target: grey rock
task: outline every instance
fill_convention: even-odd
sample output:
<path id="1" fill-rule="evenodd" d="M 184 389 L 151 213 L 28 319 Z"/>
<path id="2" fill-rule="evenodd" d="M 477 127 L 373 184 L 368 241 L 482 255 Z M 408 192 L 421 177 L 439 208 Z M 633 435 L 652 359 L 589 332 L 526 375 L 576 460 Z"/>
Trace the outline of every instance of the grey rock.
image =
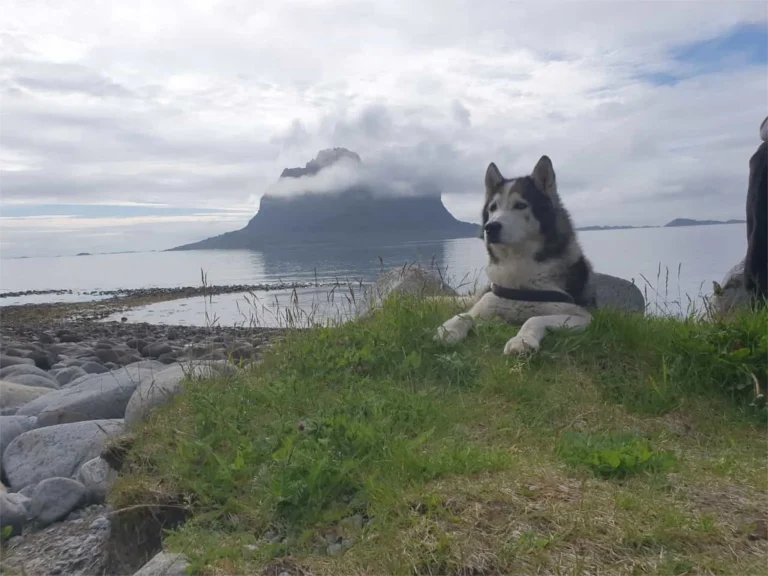
<path id="1" fill-rule="evenodd" d="M 171 364 L 175 363 L 178 359 L 179 355 L 177 351 L 173 351 L 168 353 L 160 355 L 157 359 L 160 362 L 164 364 Z"/>
<path id="2" fill-rule="evenodd" d="M 39 368 L 45 370 L 50 370 L 55 363 L 56 362 L 56 358 L 49 354 L 41 351 L 34 351 L 26 356 L 33 360 L 35 365 Z"/>
<path id="3" fill-rule="evenodd" d="M 84 376 L 88 373 L 81 368 L 77 366 L 71 366 L 62 369 L 56 373 L 56 379 L 60 386 L 66 385 L 78 378 Z"/>
<path id="4" fill-rule="evenodd" d="M 227 362 L 190 362 L 188 365 L 174 364 L 166 369 L 150 377 L 143 379 L 141 383 L 136 389 L 129 401 L 125 411 L 125 419 L 126 425 L 132 425 L 145 419 L 152 410 L 169 402 L 182 388 L 182 381 L 188 376 L 195 378 L 202 378 L 234 373 L 235 368 Z"/>
<path id="5" fill-rule="evenodd" d="M 58 382 L 46 376 L 45 377 L 34 374 L 13 374 L 5 379 L 6 381 L 27 386 L 35 387 L 48 388 L 55 390 L 59 388 Z"/>
<path id="6" fill-rule="evenodd" d="M 87 375 L 75 381 L 76 385 L 52 392 L 49 397 L 24 405 L 19 411 L 19 415 L 37 415 L 39 427 L 88 420 L 122 418 L 131 396 L 144 378 L 150 378 L 167 366 L 155 362 L 151 367 L 145 368 L 139 365 L 132 365 L 116 371 L 97 375 Z"/>
<path id="7" fill-rule="evenodd" d="M 126 345 L 130 348 L 136 350 L 141 350 L 149 344 L 143 339 L 138 339 L 134 338 L 126 341 Z"/>
<path id="8" fill-rule="evenodd" d="M 102 530 L 108 530 L 112 527 L 108 518 L 104 516 L 100 516 L 93 520 L 91 524 L 89 525 L 89 529 L 101 531 Z"/>
<path id="9" fill-rule="evenodd" d="M 38 338 L 38 342 L 42 344 L 52 344 L 55 342 L 55 338 L 53 335 L 44 332 L 39 334 Z"/>
<path id="10" fill-rule="evenodd" d="M 381 301 L 392 293 L 428 296 L 457 296 L 456 292 L 442 280 L 437 272 L 429 270 L 416 266 L 394 269 L 383 273 L 378 277 L 373 288 L 375 297 Z"/>
<path id="11" fill-rule="evenodd" d="M 12 539 L 4 549 L 3 568 L 11 574 L 78 576 L 93 576 L 97 574 L 114 574 L 107 567 L 108 558 L 107 543 L 111 531 L 95 521 L 105 513 L 103 506 L 97 509 L 79 511 L 81 520 L 57 522 L 39 531 L 29 531 L 21 538 Z M 74 516 L 78 512 L 74 512 L 69 516 Z"/>
<path id="12" fill-rule="evenodd" d="M 31 430 L 19 435 L 10 442 L 3 455 L 3 469 L 13 489 L 18 490 L 24 487 L 52 477 L 72 477 L 85 462 L 99 456 L 107 440 L 120 434 L 123 429 L 123 421 L 114 419 L 72 423 Z"/>
<path id="13" fill-rule="evenodd" d="M 750 304 L 751 299 L 744 280 L 744 272 L 745 260 L 742 260 L 728 271 L 720 284 L 713 282 L 712 311 L 717 315 L 726 315 L 740 309 L 746 309 Z"/>
<path id="14" fill-rule="evenodd" d="M 42 526 L 46 526 L 65 517 L 72 511 L 85 504 L 86 498 L 86 489 L 81 483 L 70 478 L 60 477 L 52 477 L 38 483 L 32 495 L 29 510 L 30 517 Z"/>
<path id="15" fill-rule="evenodd" d="M 118 362 L 120 357 L 117 351 L 110 349 L 101 349 L 94 351 L 94 355 L 102 362 Z"/>
<path id="16" fill-rule="evenodd" d="M 183 554 L 179 554 L 166 552 L 161 552 L 155 556 L 137 572 L 133 576 L 185 576 L 189 563 L 187 559 Z"/>
<path id="17" fill-rule="evenodd" d="M 23 527 L 28 521 L 30 499 L 18 493 L 12 493 L 0 492 L 0 530 L 10 526 L 12 530 L 11 535 L 17 535 L 21 534 Z"/>
<path id="18" fill-rule="evenodd" d="M 60 342 L 65 343 L 75 343 L 80 342 L 84 339 L 78 334 L 70 332 L 66 332 L 59 335 L 58 336 Z"/>
<path id="19" fill-rule="evenodd" d="M 11 381 L 15 381 L 10 377 L 17 375 L 34 375 L 50 379 L 54 382 L 55 378 L 50 375 L 50 373 L 33 365 L 25 364 L 19 364 L 0 369 L 0 379 Z"/>
<path id="20" fill-rule="evenodd" d="M 18 409 L 40 397 L 56 391 L 46 387 L 33 387 L 0 380 L 0 408 L 7 409 Z"/>
<path id="21" fill-rule="evenodd" d="M 17 493 L 22 495 L 26 497 L 27 498 L 31 498 L 32 495 L 38 483 L 34 483 L 24 487 L 20 489 Z"/>
<path id="22" fill-rule="evenodd" d="M 645 313 L 645 300 L 642 291 L 634 283 L 624 279 L 605 274 L 594 273 L 594 282 L 598 309 L 615 309 L 627 312 L 638 313 Z"/>
<path id="23" fill-rule="evenodd" d="M 2 456 L 5 450 L 14 438 L 25 432 L 33 429 L 36 425 L 36 418 L 27 416 L 14 416 L 0 416 L 0 471 L 2 471 Z"/>
<path id="24" fill-rule="evenodd" d="M 173 349 L 167 342 L 160 342 L 151 344 L 144 347 L 141 351 L 142 356 L 156 358 L 164 354 L 172 353 Z"/>
<path id="25" fill-rule="evenodd" d="M 22 364 L 33 365 L 35 364 L 34 360 L 28 358 L 24 358 L 16 356 L 11 356 L 3 354 L 0 354 L 0 368 L 5 368 L 9 366 L 17 365 Z"/>
<path id="26" fill-rule="evenodd" d="M 118 360 L 117 364 L 121 366 L 126 366 L 134 364 L 139 362 L 142 360 L 141 356 L 131 353 L 129 354 L 125 354 L 121 356 Z"/>
<path id="27" fill-rule="evenodd" d="M 109 371 L 105 366 L 97 362 L 90 361 L 81 365 L 80 368 L 87 374 L 100 374 L 105 373 Z"/>
<path id="28" fill-rule="evenodd" d="M 87 494 L 87 499 L 89 503 L 103 503 L 106 499 L 107 493 L 110 486 L 117 479 L 117 472 L 110 468 L 106 461 L 99 457 L 97 457 L 84 463 L 80 468 L 75 478 L 86 488 Z"/>

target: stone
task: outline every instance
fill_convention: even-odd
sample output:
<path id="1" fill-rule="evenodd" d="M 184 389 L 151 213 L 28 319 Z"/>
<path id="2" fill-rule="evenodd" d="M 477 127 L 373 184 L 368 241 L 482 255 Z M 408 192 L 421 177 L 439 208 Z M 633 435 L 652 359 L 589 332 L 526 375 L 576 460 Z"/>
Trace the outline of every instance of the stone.
<path id="1" fill-rule="evenodd" d="M 6 381 L 27 386 L 49 388 L 54 390 L 59 388 L 59 383 L 47 376 L 45 377 L 34 374 L 13 374 L 5 379 Z"/>
<path id="2" fill-rule="evenodd" d="M 11 535 L 20 535 L 24 526 L 28 521 L 30 499 L 18 493 L 12 493 L 0 492 L 0 529 L 4 529 L 9 526 L 11 527 Z"/>
<path id="3" fill-rule="evenodd" d="M 118 436 L 123 431 L 123 420 L 113 419 L 71 423 L 30 430 L 15 437 L 5 450 L 2 461 L 4 472 L 12 488 L 16 490 L 52 477 L 73 477 L 84 463 L 98 456 L 108 439 Z"/>
<path id="4" fill-rule="evenodd" d="M 56 362 L 56 358 L 49 354 L 44 352 L 38 351 L 34 351 L 26 356 L 31 359 L 32 359 L 35 365 L 39 368 L 43 370 L 50 370 L 51 368 Z"/>
<path id="5" fill-rule="evenodd" d="M 59 370 L 56 374 L 56 379 L 60 386 L 64 386 L 68 384 L 77 378 L 89 374 L 80 367 L 76 366 L 70 366 Z"/>
<path id="6" fill-rule="evenodd" d="M 157 359 L 161 363 L 169 365 L 175 363 L 178 359 L 178 354 L 176 351 L 172 351 L 172 352 L 160 355 Z"/>
<path id="7" fill-rule="evenodd" d="M 157 362 L 149 369 L 135 364 L 113 372 L 96 375 L 86 375 L 75 381 L 75 385 L 52 392 L 49 397 L 24 405 L 19 411 L 20 415 L 34 415 L 38 417 L 38 427 L 88 420 L 122 418 L 131 396 L 144 378 L 150 378 L 166 366 Z"/>
<path id="8" fill-rule="evenodd" d="M 125 354 L 119 357 L 117 364 L 121 366 L 126 366 L 134 364 L 142 360 L 141 356 L 131 353 L 129 354 Z"/>
<path id="9" fill-rule="evenodd" d="M 595 272 L 593 280 L 596 292 L 597 309 L 614 309 L 634 313 L 645 313 L 645 300 L 642 292 L 639 287 L 632 282 L 624 279 L 609 275 Z"/>
<path id="10" fill-rule="evenodd" d="M 187 559 L 183 554 L 179 554 L 166 552 L 161 552 L 155 556 L 137 572 L 133 576 L 185 576 L 189 563 Z"/>
<path id="11" fill-rule="evenodd" d="M 167 342 L 156 342 L 158 343 L 151 344 L 144 347 L 141 351 L 142 356 L 156 358 L 164 354 L 172 353 L 173 349 Z"/>
<path id="12" fill-rule="evenodd" d="M 210 377 L 215 375 L 230 374 L 235 370 L 234 366 L 226 362 L 205 363 L 199 362 L 187 365 L 175 364 L 171 366 L 150 378 L 146 378 L 136 389 L 129 401 L 125 411 L 125 419 L 126 425 L 132 425 L 145 419 L 152 410 L 171 401 L 173 397 L 181 391 L 183 380 L 188 376 L 198 378 Z"/>
<path id="13" fill-rule="evenodd" d="M 393 269 L 383 273 L 378 277 L 373 288 L 374 296 L 381 301 L 393 293 L 426 296 L 456 296 L 457 292 L 447 285 L 437 272 L 429 270 L 416 266 Z"/>
<path id="14" fill-rule="evenodd" d="M 28 416 L 19 416 L 13 415 L 11 416 L 0 416 L 0 473 L 2 470 L 2 456 L 5 450 L 12 440 L 21 434 L 35 428 L 36 424 L 36 418 Z"/>
<path id="15" fill-rule="evenodd" d="M 125 344 L 130 348 L 136 350 L 141 350 L 149 344 L 145 340 L 139 339 L 134 338 L 134 339 L 127 340 Z"/>
<path id="16" fill-rule="evenodd" d="M 38 335 L 38 342 L 42 344 L 53 344 L 55 341 L 55 337 L 52 335 L 48 333 L 43 332 Z"/>
<path id="17" fill-rule="evenodd" d="M 24 358 L 16 356 L 11 356 L 3 354 L 0 354 L 0 368 L 5 368 L 9 366 L 17 365 L 21 364 L 34 365 L 34 360 L 28 358 Z"/>
<path id="18" fill-rule="evenodd" d="M 16 493 L 21 494 L 28 498 L 31 498 L 31 496 L 35 489 L 37 485 L 35 482 L 35 484 L 31 484 L 21 489 Z"/>
<path id="19" fill-rule="evenodd" d="M 110 370 L 98 362 L 90 361 L 84 363 L 79 367 L 87 374 L 100 374 L 105 373 Z"/>
<path id="20" fill-rule="evenodd" d="M 717 315 L 726 315 L 738 310 L 748 308 L 750 304 L 751 298 L 746 286 L 744 275 L 745 260 L 742 260 L 728 271 L 720 284 L 713 282 L 712 312 Z"/>
<path id="21" fill-rule="evenodd" d="M 29 514 L 31 519 L 42 526 L 46 526 L 64 518 L 71 512 L 86 503 L 86 488 L 79 482 L 67 477 L 52 477 L 38 483 L 31 497 L 31 502 L 29 506 Z"/>
<path id="22" fill-rule="evenodd" d="M 4 380 L 13 381 L 12 376 L 21 375 L 34 375 L 50 379 L 51 381 L 55 381 L 55 377 L 51 376 L 48 372 L 30 364 L 17 364 L 1 369 L 0 370 L 0 379 Z"/>
<path id="23" fill-rule="evenodd" d="M 108 490 L 111 485 L 117 478 L 117 472 L 110 468 L 106 461 L 100 457 L 96 457 L 84 463 L 80 468 L 76 476 L 76 478 L 86 489 L 88 503 L 101 503 L 105 502 Z"/>
<path id="24" fill-rule="evenodd" d="M 97 522 L 105 513 L 103 506 L 96 509 L 81 509 L 70 514 L 64 521 L 55 523 L 41 530 L 26 532 L 22 538 L 16 538 L 9 541 L 3 550 L 3 569 L 11 574 L 78 576 L 89 576 L 117 573 L 108 569 L 108 540 L 111 532 L 109 523 Z M 68 521 L 73 516 L 79 516 L 80 520 Z M 124 569 L 117 572 L 124 573 Z"/>
<path id="25" fill-rule="evenodd" d="M 102 362 L 118 362 L 120 357 L 117 351 L 110 349 L 100 349 L 94 351 L 94 355 Z"/>
<path id="26" fill-rule="evenodd" d="M 55 391 L 50 388 L 44 387 L 33 387 L 0 380 L 0 408 L 4 409 L 18 409 L 26 405 L 32 401 Z"/>
<path id="27" fill-rule="evenodd" d="M 83 340 L 82 336 L 78 334 L 66 331 L 58 336 L 60 343 L 77 343 Z"/>

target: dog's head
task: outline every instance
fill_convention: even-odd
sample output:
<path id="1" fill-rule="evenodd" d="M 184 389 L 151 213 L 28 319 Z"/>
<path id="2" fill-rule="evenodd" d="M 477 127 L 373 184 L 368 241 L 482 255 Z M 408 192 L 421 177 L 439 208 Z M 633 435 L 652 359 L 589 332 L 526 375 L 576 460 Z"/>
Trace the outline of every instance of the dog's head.
<path id="1" fill-rule="evenodd" d="M 542 156 L 530 176 L 515 178 L 505 178 L 493 162 L 488 166 L 485 177 L 485 202 L 482 213 L 483 231 L 483 238 L 490 251 L 493 247 L 535 245 L 540 249 L 554 241 L 557 235 L 558 215 L 561 209 L 552 161 L 546 156 Z"/>

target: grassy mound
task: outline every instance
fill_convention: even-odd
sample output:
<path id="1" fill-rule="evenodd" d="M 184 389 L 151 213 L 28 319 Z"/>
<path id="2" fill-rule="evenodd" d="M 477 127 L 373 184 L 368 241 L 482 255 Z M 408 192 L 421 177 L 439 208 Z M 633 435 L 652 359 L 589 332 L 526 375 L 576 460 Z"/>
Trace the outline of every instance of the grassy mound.
<path id="1" fill-rule="evenodd" d="M 169 548 L 188 554 L 195 570 L 208 574 L 506 574 L 510 573 L 617 574 L 762 573 L 768 548 L 761 538 L 768 506 L 764 407 L 755 387 L 768 377 L 768 313 L 746 314 L 725 323 L 634 317 L 601 311 L 585 334 L 553 334 L 534 358 L 509 358 L 500 353 L 515 329 L 501 324 L 481 325 L 465 343 L 452 347 L 432 341 L 433 330 L 454 311 L 444 305 L 393 296 L 371 317 L 338 327 L 291 332 L 254 371 L 225 379 L 189 382 L 185 393 L 157 412 L 140 430 L 111 499 L 118 509 L 170 499 L 189 508 L 191 519 L 166 537 Z"/>

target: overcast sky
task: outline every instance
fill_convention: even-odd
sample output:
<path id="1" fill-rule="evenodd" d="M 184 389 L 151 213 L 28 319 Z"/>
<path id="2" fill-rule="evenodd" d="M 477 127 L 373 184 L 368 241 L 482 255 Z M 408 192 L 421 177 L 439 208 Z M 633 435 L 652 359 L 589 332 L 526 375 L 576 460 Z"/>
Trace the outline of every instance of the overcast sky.
<path id="1" fill-rule="evenodd" d="M 62 254 L 84 251 L 163 249 L 243 226 L 257 209 L 260 196 L 273 184 L 284 167 L 302 166 L 322 148 L 341 146 L 357 151 L 372 172 L 397 181 L 431 181 L 442 190 L 445 204 L 457 218 L 478 221 L 485 166 L 494 160 L 506 176 L 528 173 L 542 153 L 552 157 L 564 201 L 578 225 L 659 224 L 675 217 L 743 219 L 749 158 L 759 144 L 758 127 L 768 111 L 768 8 L 765 2 L 522 2 L 437 0 L 361 2 L 341 0 L 208 1 L 0 0 L 0 191 L 0 242 L 3 256 Z"/>

